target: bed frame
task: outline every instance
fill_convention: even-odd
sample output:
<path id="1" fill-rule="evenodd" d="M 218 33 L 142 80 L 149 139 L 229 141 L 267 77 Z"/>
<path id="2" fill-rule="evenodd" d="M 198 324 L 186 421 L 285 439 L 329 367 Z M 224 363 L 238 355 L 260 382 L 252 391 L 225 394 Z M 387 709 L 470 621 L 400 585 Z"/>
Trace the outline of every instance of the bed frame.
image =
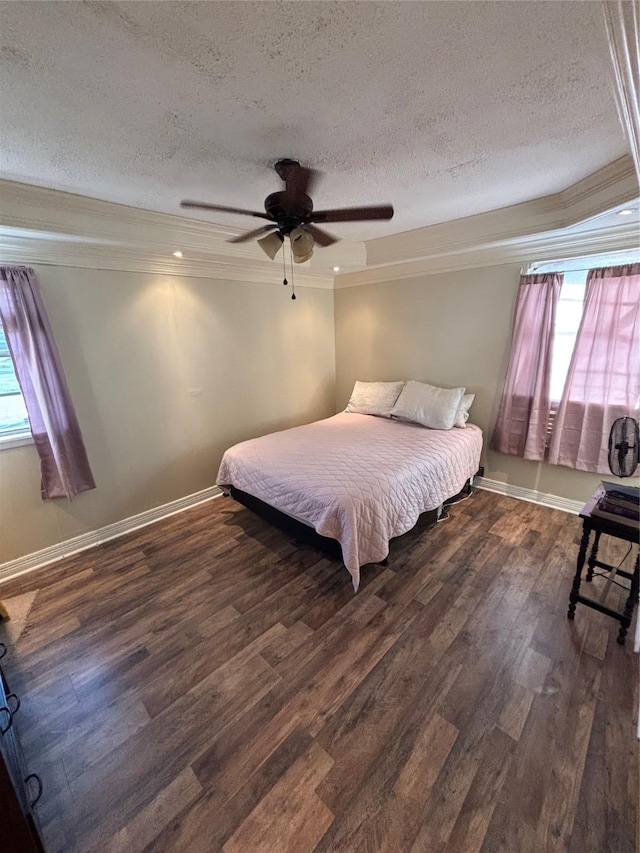
<path id="1" fill-rule="evenodd" d="M 248 493 L 230 485 L 225 490 L 236 500 L 271 524 L 277 527 L 301 543 L 319 550 L 332 559 L 343 561 L 341 546 L 337 540 L 318 534 L 313 527 L 295 519 Z M 475 490 L 472 477 L 465 484 L 460 492 L 444 501 L 442 505 L 436 509 L 421 514 L 420 519 L 427 524 L 427 529 L 448 517 L 447 507 L 470 496 Z M 482 476 L 485 470 L 481 467 L 475 476 Z M 381 564 L 387 565 L 386 558 Z"/>

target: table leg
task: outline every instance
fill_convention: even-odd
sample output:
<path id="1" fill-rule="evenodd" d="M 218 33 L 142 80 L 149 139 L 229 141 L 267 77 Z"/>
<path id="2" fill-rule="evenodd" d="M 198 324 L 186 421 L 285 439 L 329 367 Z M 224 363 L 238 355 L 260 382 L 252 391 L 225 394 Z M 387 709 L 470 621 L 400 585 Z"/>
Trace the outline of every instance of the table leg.
<path id="1" fill-rule="evenodd" d="M 591 582 L 593 578 L 594 567 L 597 559 L 598 550 L 601 533 L 598 529 L 595 534 L 594 542 L 591 551 L 587 565 L 588 567 L 586 578 L 586 582 Z"/>
<path id="2" fill-rule="evenodd" d="M 570 601 L 567 616 L 570 619 L 574 619 L 574 616 L 580 588 L 581 579 L 581 575 L 585 562 L 590 533 L 590 527 L 585 519 L 583 522 L 583 530 L 577 562 L 577 566 L 570 595 Z"/>
<path id="3" fill-rule="evenodd" d="M 625 638 L 632 619 L 634 609 L 639 590 L 640 558 L 640 553 L 636 559 L 629 595 L 626 601 L 621 621 L 617 642 L 621 645 L 625 643 Z"/>

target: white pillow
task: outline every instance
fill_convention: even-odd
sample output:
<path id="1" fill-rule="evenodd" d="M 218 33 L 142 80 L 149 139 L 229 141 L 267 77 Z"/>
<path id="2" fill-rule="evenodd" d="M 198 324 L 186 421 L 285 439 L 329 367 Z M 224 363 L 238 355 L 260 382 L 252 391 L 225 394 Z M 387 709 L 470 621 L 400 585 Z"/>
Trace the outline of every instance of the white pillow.
<path id="1" fill-rule="evenodd" d="M 475 394 L 465 394 L 460 402 L 455 421 L 454 426 L 460 428 L 466 428 L 466 423 L 469 418 L 469 410 L 475 398 Z"/>
<path id="2" fill-rule="evenodd" d="M 414 422 L 433 429 L 447 430 L 453 428 L 465 388 L 445 389 L 414 381 L 407 381 L 392 412 L 393 416 Z"/>
<path id="3" fill-rule="evenodd" d="M 404 381 L 388 382 L 366 382 L 356 381 L 351 397 L 345 411 L 351 413 L 368 414 L 389 417 L 404 385 Z"/>

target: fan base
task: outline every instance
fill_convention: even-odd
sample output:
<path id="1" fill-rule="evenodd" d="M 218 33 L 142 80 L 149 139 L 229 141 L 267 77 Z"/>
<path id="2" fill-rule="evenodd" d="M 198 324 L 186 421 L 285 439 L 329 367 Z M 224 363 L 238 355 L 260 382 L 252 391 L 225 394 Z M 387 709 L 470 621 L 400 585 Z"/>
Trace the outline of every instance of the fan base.
<path id="1" fill-rule="evenodd" d="M 289 158 L 284 158 L 279 160 L 274 164 L 274 168 L 276 172 L 281 179 L 286 182 L 286 174 L 288 169 L 292 167 L 299 168 L 301 164 L 299 161 Z"/>
<path id="2" fill-rule="evenodd" d="M 313 211 L 313 204 L 311 198 L 306 195 L 296 200 L 296 205 L 294 210 L 290 209 L 286 202 L 286 193 L 283 191 L 269 194 L 265 200 L 265 211 L 273 221 L 277 222 L 282 233 L 289 234 L 291 230 L 298 227 L 306 221 Z"/>

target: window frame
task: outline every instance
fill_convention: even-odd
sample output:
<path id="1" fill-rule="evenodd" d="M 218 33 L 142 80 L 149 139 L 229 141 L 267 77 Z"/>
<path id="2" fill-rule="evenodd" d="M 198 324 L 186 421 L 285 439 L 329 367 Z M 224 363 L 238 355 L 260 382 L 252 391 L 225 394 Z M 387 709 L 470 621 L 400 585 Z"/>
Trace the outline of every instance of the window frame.
<path id="1" fill-rule="evenodd" d="M 4 430 L 0 427 L 0 451 L 26 445 L 33 443 L 33 436 L 29 425 L 20 429 Z M 8 358 L 15 374 L 15 368 L 11 354 L 7 345 L 5 349 L 0 341 L 0 357 L 4 358 Z M 16 392 L 4 392 L 0 391 L 0 397 L 19 396 L 24 402 L 24 398 L 20 390 Z M 6 336 L 0 324 L 0 328 L 6 343 Z"/>

